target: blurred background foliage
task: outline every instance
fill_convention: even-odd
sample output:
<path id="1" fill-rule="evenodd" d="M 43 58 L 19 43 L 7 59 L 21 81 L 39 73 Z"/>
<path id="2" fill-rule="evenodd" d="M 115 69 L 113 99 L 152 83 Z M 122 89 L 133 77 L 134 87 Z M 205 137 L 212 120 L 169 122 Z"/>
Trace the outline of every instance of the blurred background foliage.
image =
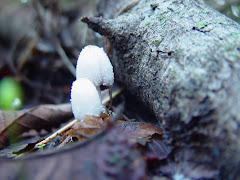
<path id="1" fill-rule="evenodd" d="M 205 2 L 206 3 L 215 9 L 224 14 L 232 19 L 238 21 L 236 22 L 240 23 L 240 0 L 204 0 Z M 76 4 L 80 4 L 88 2 L 86 0 L 82 0 L 78 1 L 79 0 L 59 0 L 60 3 L 62 7 L 63 7 L 66 9 L 70 9 L 76 7 Z M 21 3 L 26 3 L 32 0 L 13 0 L 13 1 Z M 92 3 L 92 5 L 95 5 L 95 3 Z M 99 0 L 95 0 L 97 1 Z"/>
<path id="2" fill-rule="evenodd" d="M 229 17 L 234 20 L 240 23 L 240 0 L 204 0 L 206 3 L 215 9 Z"/>

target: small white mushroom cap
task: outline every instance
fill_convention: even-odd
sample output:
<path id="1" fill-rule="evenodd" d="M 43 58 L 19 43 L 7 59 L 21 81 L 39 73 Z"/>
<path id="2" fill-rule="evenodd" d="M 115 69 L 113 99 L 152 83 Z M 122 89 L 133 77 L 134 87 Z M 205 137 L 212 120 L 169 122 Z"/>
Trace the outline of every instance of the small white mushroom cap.
<path id="1" fill-rule="evenodd" d="M 101 99 L 98 92 L 96 88 L 91 81 L 85 78 L 79 78 L 72 83 L 71 96 L 72 111 L 76 119 L 81 121 L 84 119 L 85 115 L 90 115 L 99 116 L 102 110 L 102 106 Z"/>
<path id="2" fill-rule="evenodd" d="M 112 86 L 114 82 L 114 78 L 113 67 L 107 55 L 102 48 L 93 45 L 89 45 L 85 47 L 84 47 L 81 52 L 78 58 L 76 69 L 76 77 L 77 79 L 82 78 L 86 78 L 93 82 L 93 83 L 97 88 L 101 86 L 101 85 L 108 86 Z"/>

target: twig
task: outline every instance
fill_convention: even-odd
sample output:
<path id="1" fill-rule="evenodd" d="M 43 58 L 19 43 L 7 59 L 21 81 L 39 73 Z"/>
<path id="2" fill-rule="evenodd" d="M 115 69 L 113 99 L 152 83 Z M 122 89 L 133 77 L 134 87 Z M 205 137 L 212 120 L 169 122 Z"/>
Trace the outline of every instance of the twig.
<path id="1" fill-rule="evenodd" d="M 35 149 L 36 149 L 40 146 L 42 146 L 42 145 L 47 143 L 54 139 L 56 137 L 72 127 L 77 121 L 77 119 L 75 119 L 69 123 L 54 133 L 42 141 L 36 144 L 34 148 Z"/>
<path id="2" fill-rule="evenodd" d="M 70 72 L 71 72 L 74 77 L 76 77 L 76 70 L 74 66 L 70 61 L 65 52 L 60 44 L 58 40 L 55 41 L 55 46 L 57 51 L 60 56 L 62 61 L 66 66 Z"/>
<path id="3" fill-rule="evenodd" d="M 124 13 L 125 13 L 133 8 L 140 0 L 134 0 L 131 2 L 126 6 L 122 9 L 121 8 L 120 12 L 117 13 L 117 16 L 122 15 Z"/>

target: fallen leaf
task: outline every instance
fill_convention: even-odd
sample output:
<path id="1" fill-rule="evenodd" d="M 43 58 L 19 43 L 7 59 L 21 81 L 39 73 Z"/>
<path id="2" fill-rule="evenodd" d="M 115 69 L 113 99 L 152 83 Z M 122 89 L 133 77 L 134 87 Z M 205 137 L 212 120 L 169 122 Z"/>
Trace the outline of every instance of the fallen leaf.
<path id="1" fill-rule="evenodd" d="M 160 160 L 167 158 L 171 151 L 170 147 L 166 144 L 164 142 L 162 138 L 162 134 L 164 133 L 163 129 L 155 125 L 150 123 L 134 122 L 127 122 L 119 121 L 116 125 L 117 128 L 121 130 L 121 134 L 125 134 L 128 138 L 137 141 L 140 145 L 144 146 L 143 151 L 144 151 L 145 159 L 148 163 L 152 163 L 153 161 L 157 162 Z"/>
<path id="2" fill-rule="evenodd" d="M 69 120 L 73 117 L 70 104 L 62 104 L 58 105 L 41 105 L 31 109 L 26 110 L 13 113 L 1 112 L 0 121 L 0 150 L 10 144 L 8 143 L 23 133 L 28 131 L 32 129 L 39 131 L 43 129 L 49 131 L 54 127 L 58 127 L 61 123 L 67 122 Z"/>
<path id="3" fill-rule="evenodd" d="M 140 140 L 141 139 L 145 139 L 150 137 L 155 134 L 161 135 L 163 134 L 163 130 L 155 125 L 150 123 L 134 122 L 124 122 L 120 121 L 122 122 L 116 124 L 116 127 L 120 129 L 122 132 L 122 134 L 124 134 L 129 138 L 135 138 Z"/>
<path id="4" fill-rule="evenodd" d="M 104 121 L 101 117 L 86 115 L 83 121 L 78 121 L 73 125 L 72 129 L 69 130 L 63 134 L 62 142 L 59 146 L 58 148 L 67 145 L 71 142 L 73 137 L 75 137 L 79 140 L 77 141 L 83 141 L 88 139 L 103 130 L 102 126 L 103 127 L 104 127 L 106 123 Z M 108 119 L 109 116 L 110 118 L 110 115 L 108 115 L 104 114 L 103 118 Z"/>
<path id="5" fill-rule="evenodd" d="M 17 147 L 19 148 L 15 150 L 11 153 L 18 155 L 24 153 L 29 152 L 34 148 L 35 144 L 36 144 L 40 141 L 38 139 L 37 141 L 26 144 L 24 144 L 20 147 Z"/>
<path id="6" fill-rule="evenodd" d="M 169 155 L 171 151 L 170 147 L 166 144 L 164 142 L 162 138 L 162 134 L 164 133 L 163 129 L 155 125 L 150 123 L 134 122 L 127 122 L 119 121 L 116 125 L 117 128 L 121 130 L 121 134 L 125 134 L 129 139 L 133 139 L 134 140 L 138 143 L 143 146 L 142 152 L 143 150 L 144 152 L 145 160 L 148 162 L 146 163 L 155 164 L 151 162 L 159 162 L 159 160 L 165 159 Z"/>
<path id="7" fill-rule="evenodd" d="M 78 122 L 74 124 L 73 129 L 86 128 L 100 128 L 104 126 L 105 124 L 102 118 L 100 117 L 88 115 L 86 115 L 83 121 L 78 121 Z"/>
<path id="8" fill-rule="evenodd" d="M 1 110 L 0 113 L 0 132 L 10 124 L 18 117 L 28 111 L 26 108 L 25 110 L 15 111 Z"/>

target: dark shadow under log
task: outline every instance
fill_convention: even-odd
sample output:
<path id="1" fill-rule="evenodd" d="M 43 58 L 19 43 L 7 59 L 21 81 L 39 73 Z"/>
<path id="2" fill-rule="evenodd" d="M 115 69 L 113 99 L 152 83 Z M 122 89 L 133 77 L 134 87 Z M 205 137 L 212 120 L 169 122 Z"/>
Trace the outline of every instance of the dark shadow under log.
<path id="1" fill-rule="evenodd" d="M 202 178 L 218 178 L 229 179 L 240 176 L 239 168 L 240 160 L 240 132 L 239 128 L 240 122 L 240 25 L 196 0 L 173 1 L 155 0 L 147 0 L 139 2 L 127 12 L 113 19 L 82 17 L 83 22 L 87 23 L 90 28 L 109 38 L 116 52 L 116 56 L 112 60 L 117 80 L 121 81 L 131 93 L 135 95 L 152 111 L 168 132 L 167 139 L 173 145 L 174 168 L 170 173 L 172 177 L 178 173 L 187 178 L 197 179 Z"/>

